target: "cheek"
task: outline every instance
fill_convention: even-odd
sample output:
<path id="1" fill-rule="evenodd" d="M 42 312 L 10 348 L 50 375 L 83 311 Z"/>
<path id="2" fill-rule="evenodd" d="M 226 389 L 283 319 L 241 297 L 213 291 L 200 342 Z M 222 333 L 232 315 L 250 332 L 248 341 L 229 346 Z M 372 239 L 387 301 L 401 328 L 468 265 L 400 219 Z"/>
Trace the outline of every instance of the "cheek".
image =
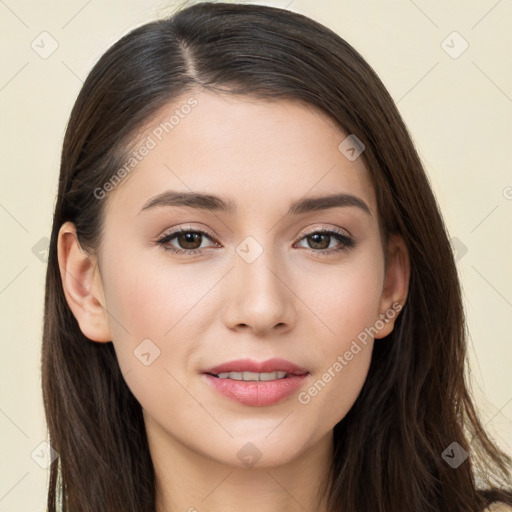
<path id="1" fill-rule="evenodd" d="M 200 340 L 197 318 L 201 310 L 201 299 L 213 285 L 208 281 L 195 280 L 191 264 L 182 269 L 161 268 L 155 263 L 133 255 L 124 257 L 105 270 L 109 280 L 105 285 L 105 296 L 109 311 L 109 320 L 115 352 L 125 382 L 144 409 L 152 411 L 157 415 L 194 406 L 187 392 L 186 371 L 187 355 L 193 347 L 195 338 Z"/>
<path id="2" fill-rule="evenodd" d="M 225 273 L 224 269 L 213 269 L 205 265 L 171 265 L 163 258 L 150 257 L 134 253 L 130 255 L 128 247 L 116 261 L 105 262 L 104 268 L 107 279 L 104 283 L 105 294 L 113 343 L 121 370 L 133 392 L 144 401 L 144 397 L 162 387 L 162 382 L 169 380 L 166 385 L 179 387 L 170 376 L 169 371 L 181 381 L 188 370 L 189 355 L 205 336 L 207 326 L 211 324 L 212 305 L 221 302 L 217 297 L 219 290 L 215 285 Z"/>
<path id="3" fill-rule="evenodd" d="M 201 301 L 207 301 L 209 292 L 220 276 L 213 275 L 210 269 L 204 268 L 199 271 L 195 265 L 170 265 L 161 257 L 142 257 L 136 254 L 129 256 L 124 252 L 124 256 L 105 268 L 108 281 L 105 285 L 105 295 L 110 316 L 112 332 L 118 334 L 113 338 L 125 339 L 128 333 L 135 339 L 154 338 L 161 341 L 169 338 L 193 317 L 197 316 L 203 305 Z M 150 251 L 157 254 L 157 248 Z"/>
<path id="4" fill-rule="evenodd" d="M 333 267 L 329 275 L 318 276 L 315 282 L 307 280 L 302 290 L 302 296 L 320 321 L 320 329 L 318 321 L 313 322 L 311 334 L 314 338 L 315 373 L 309 386 L 298 397 L 298 401 L 307 409 L 322 411 L 322 414 L 314 414 L 323 425 L 333 426 L 345 416 L 357 398 L 365 382 L 371 360 L 374 329 L 379 318 L 379 304 L 382 290 L 383 274 L 382 261 L 369 255 L 366 259 L 362 258 L 352 265 Z"/>
<path id="5" fill-rule="evenodd" d="M 384 275 L 383 262 L 379 257 L 379 252 L 367 251 L 338 265 L 333 265 L 322 267 L 318 266 L 300 270 L 293 278 L 295 290 L 303 303 L 314 315 L 308 314 L 317 322 L 307 322 L 315 329 L 317 341 L 329 351 L 343 348 L 344 344 L 349 341 L 367 327 L 374 324 L 378 318 Z"/>

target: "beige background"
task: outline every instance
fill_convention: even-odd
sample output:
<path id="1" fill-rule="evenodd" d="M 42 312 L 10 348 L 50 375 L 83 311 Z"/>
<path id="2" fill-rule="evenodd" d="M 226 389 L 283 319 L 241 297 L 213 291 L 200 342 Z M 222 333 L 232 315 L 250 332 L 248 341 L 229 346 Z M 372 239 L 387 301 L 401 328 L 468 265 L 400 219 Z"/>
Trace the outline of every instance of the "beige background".
<path id="1" fill-rule="evenodd" d="M 512 133 L 512 30 L 512 3 L 508 0 L 452 1 L 372 0 L 278 0 L 266 3 L 304 13 L 333 29 L 354 46 L 373 66 L 395 99 L 423 159 L 452 237 L 457 237 L 458 263 L 464 289 L 471 340 L 472 381 L 484 422 L 503 448 L 512 454 L 512 346 L 509 327 L 512 310 L 512 236 L 510 224 L 512 209 L 511 137 Z M 0 272 L 1 356 L 0 433 L 2 441 L 2 465 L 0 475 L 0 512 L 45 511 L 47 472 L 36 463 L 46 434 L 40 387 L 40 357 L 45 271 L 44 257 L 45 237 L 49 237 L 58 177 L 60 149 L 67 119 L 80 87 L 92 65 L 109 46 L 134 27 L 170 13 L 178 2 L 141 0 L 101 2 L 92 0 L 46 1 L 1 0 L 0 5 L 2 60 L 0 88 L 2 151 L 0 209 L 3 248 Z M 59 46 L 50 56 L 37 54 L 51 50 L 54 39 Z"/>

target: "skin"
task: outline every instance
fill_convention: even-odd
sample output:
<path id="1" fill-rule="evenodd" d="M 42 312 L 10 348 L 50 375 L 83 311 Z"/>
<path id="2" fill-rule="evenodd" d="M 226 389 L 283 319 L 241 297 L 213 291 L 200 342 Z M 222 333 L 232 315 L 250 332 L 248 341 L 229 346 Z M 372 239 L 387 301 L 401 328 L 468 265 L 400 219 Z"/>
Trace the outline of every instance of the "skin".
<path id="1" fill-rule="evenodd" d="M 279 356 L 307 369 L 310 373 L 301 391 L 307 391 L 351 346 L 352 342 L 396 303 L 405 304 L 409 277 L 409 261 L 404 242 L 396 235 L 389 240 L 386 269 L 374 191 L 362 157 L 350 162 L 337 147 L 348 135 L 315 108 L 292 101 L 265 102 L 198 91 L 192 95 L 199 102 L 106 198 L 104 238 L 97 254 L 89 255 L 80 249 L 72 223 L 62 225 L 57 246 L 65 296 L 84 334 L 94 342 L 112 342 L 127 385 L 141 404 L 157 480 L 158 511 L 326 511 L 325 503 L 314 501 L 332 460 L 332 429 L 352 407 L 367 377 L 373 343 L 372 338 L 306 405 L 299 402 L 297 393 L 272 406 L 252 407 L 231 400 L 208 388 L 200 374 L 205 369 L 234 359 L 251 358 L 260 361 Z M 140 211 L 148 200 L 166 190 L 203 192 L 222 196 L 237 203 L 237 213 L 211 212 L 186 207 L 160 206 Z M 351 205 L 286 217 L 289 205 L 297 199 L 335 193 L 351 194 L 365 202 L 371 213 Z M 179 227 L 211 233 L 194 243 L 177 237 L 167 245 L 179 248 L 202 248 L 200 256 L 175 255 L 155 241 Z M 320 229 L 337 228 L 356 241 L 355 247 L 333 253 L 341 244 L 334 236 L 318 241 L 308 236 Z M 250 264 L 235 251 L 247 237 L 253 237 L 264 251 Z M 146 367 L 133 352 L 147 338 L 159 348 L 161 354 Z M 138 142 L 143 141 L 158 124 L 189 98 L 191 94 L 166 106 L 145 128 Z M 262 457 L 251 467 L 237 456 L 250 441 Z M 374 336 L 381 339 L 392 331 L 397 314 Z"/>

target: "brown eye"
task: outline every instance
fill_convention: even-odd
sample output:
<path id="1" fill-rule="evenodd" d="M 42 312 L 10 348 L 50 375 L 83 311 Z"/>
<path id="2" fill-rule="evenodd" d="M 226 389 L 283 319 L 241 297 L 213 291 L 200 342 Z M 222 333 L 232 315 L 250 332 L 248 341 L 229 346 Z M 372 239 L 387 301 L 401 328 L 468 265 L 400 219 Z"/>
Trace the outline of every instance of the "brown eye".
<path id="1" fill-rule="evenodd" d="M 327 256 L 342 251 L 347 251 L 355 246 L 355 241 L 347 235 L 341 231 L 323 229 L 325 230 L 318 230 L 303 237 L 301 240 L 307 241 L 307 249 L 310 249 L 312 253 L 319 256 L 323 255 Z M 329 249 L 332 240 L 336 240 L 338 244 Z"/>
<path id="2" fill-rule="evenodd" d="M 156 242 L 166 250 L 179 254 L 185 254 L 194 255 L 200 253 L 204 247 L 200 247 L 205 238 L 211 240 L 213 239 L 206 233 L 200 230 L 186 229 L 182 228 L 166 235 L 165 235 Z"/>

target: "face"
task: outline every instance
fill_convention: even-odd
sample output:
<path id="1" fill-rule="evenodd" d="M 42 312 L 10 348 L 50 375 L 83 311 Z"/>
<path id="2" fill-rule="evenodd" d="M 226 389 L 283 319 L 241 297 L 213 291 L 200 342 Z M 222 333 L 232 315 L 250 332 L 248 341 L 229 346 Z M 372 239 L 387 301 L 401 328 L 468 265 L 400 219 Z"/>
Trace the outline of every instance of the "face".
<path id="1" fill-rule="evenodd" d="M 390 271 L 386 271 L 375 196 L 363 158 L 349 159 L 337 148 L 347 136 L 327 116 L 312 107 L 289 101 L 264 102 L 200 92 L 186 96 L 163 109 L 133 146 L 139 149 L 136 167 L 102 200 L 106 202 L 104 232 L 98 256 L 99 271 L 94 289 L 105 309 L 106 339 L 87 330 L 87 318 L 80 322 L 83 332 L 95 341 L 112 340 L 125 381 L 143 408 L 148 436 L 225 464 L 242 466 L 244 450 L 258 452 L 260 466 L 286 463 L 331 435 L 333 427 L 349 412 L 366 379 L 375 337 L 390 333 L 398 309 L 392 304 L 404 294 L 403 282 L 390 259 Z M 227 380 L 204 373 L 224 363 L 249 359 L 256 364 L 275 358 L 283 359 L 308 373 L 301 375 L 263 375 L 269 382 L 239 382 L 241 375 L 231 374 Z M 178 108 L 181 114 L 167 133 L 161 123 L 168 121 Z M 267 367 L 247 366 L 246 370 L 279 370 L 283 362 Z M 181 108 L 192 96 L 197 103 L 191 108 Z M 328 195 L 331 199 L 312 201 Z"/>

